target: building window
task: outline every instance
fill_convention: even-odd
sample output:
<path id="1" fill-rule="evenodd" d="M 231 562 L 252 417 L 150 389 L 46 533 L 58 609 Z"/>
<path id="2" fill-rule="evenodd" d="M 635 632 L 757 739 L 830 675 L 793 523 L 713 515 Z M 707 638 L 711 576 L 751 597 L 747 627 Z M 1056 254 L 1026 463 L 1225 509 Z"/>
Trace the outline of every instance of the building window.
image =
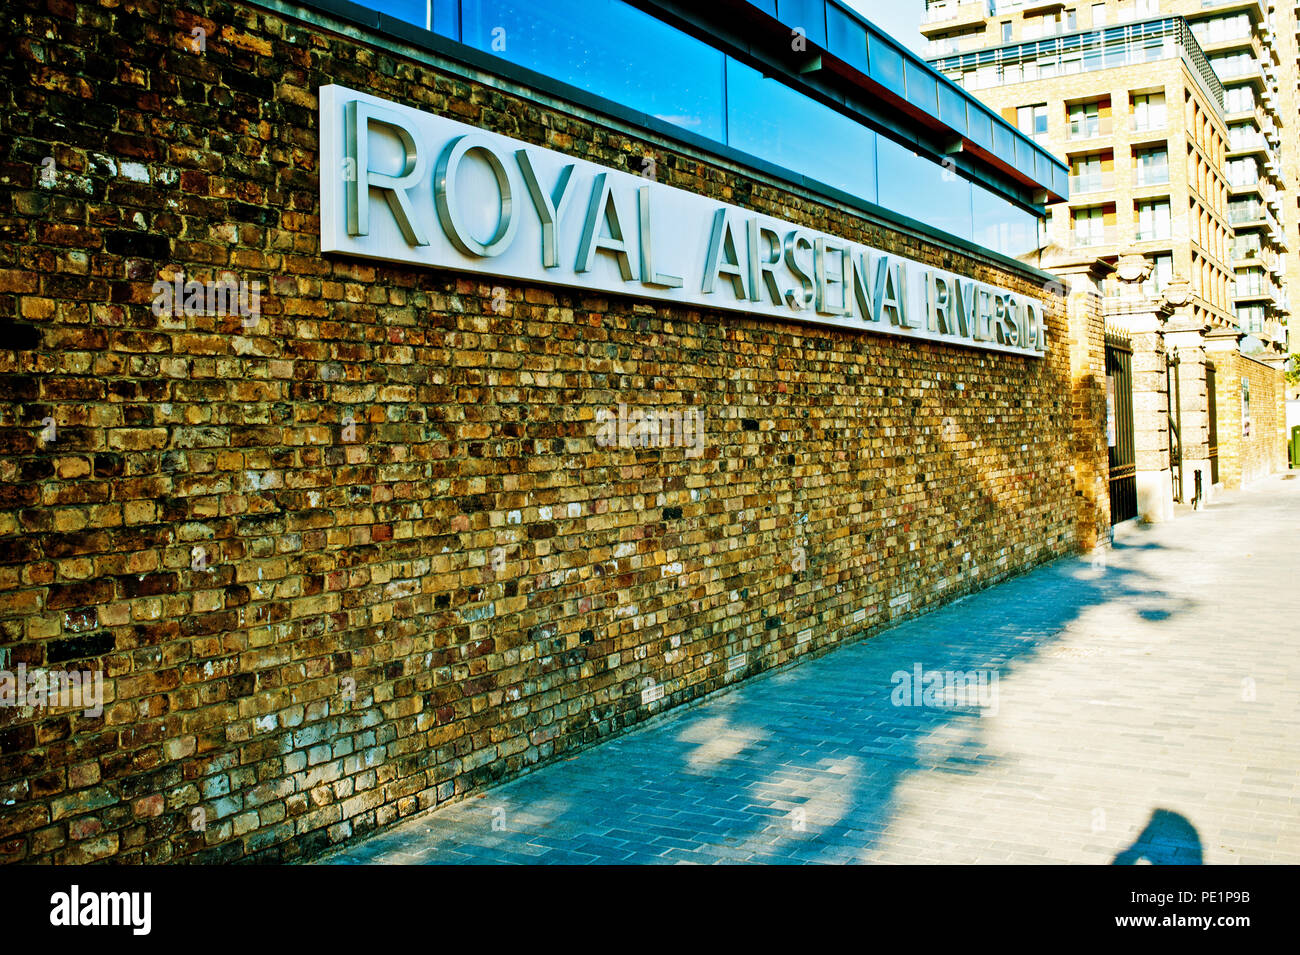
<path id="1" fill-rule="evenodd" d="M 1164 92 L 1159 93 L 1139 94 L 1132 96 L 1134 123 L 1134 129 L 1139 132 L 1165 128 L 1167 124 L 1166 99 Z"/>
<path id="2" fill-rule="evenodd" d="M 1017 128 L 1025 135 L 1034 138 L 1046 137 L 1048 129 L 1048 116 L 1047 107 L 1045 103 L 1019 107 L 1017 111 Z"/>
<path id="3" fill-rule="evenodd" d="M 1159 147 L 1135 152 L 1136 172 L 1136 181 L 1138 186 L 1146 186 L 1167 184 L 1170 180 L 1168 156 L 1167 150 L 1163 147 Z"/>
<path id="4" fill-rule="evenodd" d="M 1168 199 L 1141 201 L 1136 204 L 1138 224 L 1137 241 L 1145 241 L 1169 239 L 1171 234 L 1171 224 L 1170 203 Z"/>
<path id="5" fill-rule="evenodd" d="M 1069 121 L 1069 138 L 1074 139 L 1085 139 L 1103 134 L 1100 113 L 1100 103 L 1096 102 L 1073 104 L 1068 107 Z"/>
<path id="6" fill-rule="evenodd" d="M 1072 163 L 1072 181 L 1070 185 L 1072 194 L 1100 191 L 1111 186 L 1104 174 L 1103 159 L 1100 155 L 1075 158 Z"/>
<path id="7" fill-rule="evenodd" d="M 1005 44 L 1011 43 L 1013 38 L 1013 25 L 1010 21 L 1002 24 L 1002 42 Z"/>
<path id="8" fill-rule="evenodd" d="M 1107 22 L 1107 7 L 1105 3 L 1094 3 L 1091 7 L 1091 24 L 1093 28 L 1105 26 Z"/>
<path id="9" fill-rule="evenodd" d="M 1143 291 L 1147 296 L 1156 297 L 1169 285 L 1173 278 L 1173 259 L 1172 254 L 1167 253 L 1152 256 L 1153 267 L 1150 276 L 1143 285 Z"/>
<path id="10" fill-rule="evenodd" d="M 1106 243 L 1105 211 L 1104 207 L 1097 207 L 1077 209 L 1074 213 L 1073 230 L 1073 237 L 1075 246 L 1086 247 L 1100 245 Z"/>

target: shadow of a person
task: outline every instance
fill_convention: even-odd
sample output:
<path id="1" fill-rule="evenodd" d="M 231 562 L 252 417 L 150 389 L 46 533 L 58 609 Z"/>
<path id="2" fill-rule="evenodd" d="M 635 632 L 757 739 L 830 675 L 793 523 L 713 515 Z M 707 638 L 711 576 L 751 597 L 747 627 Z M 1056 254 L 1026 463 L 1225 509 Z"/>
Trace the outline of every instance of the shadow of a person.
<path id="1" fill-rule="evenodd" d="M 1163 809 L 1155 809 L 1144 829 L 1129 847 L 1115 856 L 1112 865 L 1133 865 L 1143 860 L 1153 865 L 1202 865 L 1202 849 L 1197 830 L 1182 814 Z"/>

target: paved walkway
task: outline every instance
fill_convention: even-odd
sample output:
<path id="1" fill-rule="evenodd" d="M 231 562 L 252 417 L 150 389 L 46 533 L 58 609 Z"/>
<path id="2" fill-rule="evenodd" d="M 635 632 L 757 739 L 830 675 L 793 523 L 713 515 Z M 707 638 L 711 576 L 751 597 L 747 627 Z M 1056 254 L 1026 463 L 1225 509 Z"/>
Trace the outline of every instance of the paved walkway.
<path id="1" fill-rule="evenodd" d="M 1122 528 L 1103 568 L 1085 559 L 1066 559 L 803 665 L 750 683 L 474 798 L 421 815 L 326 857 L 332 863 L 590 862 L 603 863 L 737 862 L 1034 863 L 1189 862 L 1300 863 L 1300 591 L 1300 480 L 1276 476 L 1162 526 Z M 982 706 L 895 706 L 893 673 L 996 669 Z"/>

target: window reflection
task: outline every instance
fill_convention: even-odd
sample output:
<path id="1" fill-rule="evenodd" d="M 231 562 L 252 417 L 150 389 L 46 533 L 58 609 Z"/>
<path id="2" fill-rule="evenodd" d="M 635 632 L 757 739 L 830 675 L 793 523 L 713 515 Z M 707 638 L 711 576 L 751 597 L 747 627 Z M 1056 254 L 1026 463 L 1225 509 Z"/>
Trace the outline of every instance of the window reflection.
<path id="1" fill-rule="evenodd" d="M 462 42 L 545 75 L 602 96 L 714 140 L 723 140 L 723 53 L 618 0 L 462 0 Z"/>
<path id="2" fill-rule="evenodd" d="M 971 182 L 881 135 L 877 150 L 879 192 L 885 206 L 910 217 L 969 241 L 974 241 Z"/>
<path id="3" fill-rule="evenodd" d="M 728 57 L 727 67 L 728 141 L 731 146 L 872 202 L 877 198 L 875 171 L 876 134 L 861 124 Z"/>
<path id="4" fill-rule="evenodd" d="M 975 229 L 974 238 L 975 243 L 1013 258 L 1020 258 L 1040 249 L 1040 221 L 1038 217 L 1016 206 L 1004 198 L 977 184 L 972 184 Z"/>
<path id="5" fill-rule="evenodd" d="M 433 26 L 430 22 L 428 0 L 381 0 L 383 1 L 370 4 L 382 12 L 399 20 L 427 29 Z"/>

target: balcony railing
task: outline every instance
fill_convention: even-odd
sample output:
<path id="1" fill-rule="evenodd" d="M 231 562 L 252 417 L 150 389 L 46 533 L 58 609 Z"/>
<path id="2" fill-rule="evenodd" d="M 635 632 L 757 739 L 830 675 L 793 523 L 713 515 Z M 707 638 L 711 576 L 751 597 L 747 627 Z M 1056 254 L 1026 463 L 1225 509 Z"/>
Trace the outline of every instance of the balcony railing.
<path id="1" fill-rule="evenodd" d="M 1133 131 L 1137 133 L 1146 133 L 1164 130 L 1168 128 L 1168 122 L 1167 115 L 1141 116 L 1135 113 L 1132 124 Z"/>
<path id="2" fill-rule="evenodd" d="M 1170 181 L 1170 170 L 1168 165 L 1154 167 L 1137 166 L 1136 181 L 1136 186 L 1148 186 L 1167 185 Z"/>
<path id="3" fill-rule="evenodd" d="M 991 4 L 986 0 L 974 2 L 950 3 L 942 7 L 934 7 L 927 10 L 921 23 L 920 32 L 926 37 L 949 28 L 956 28 L 978 24 L 991 14 Z"/>
<path id="4" fill-rule="evenodd" d="M 1103 227 L 1087 229 L 1081 229 L 1076 226 L 1070 237 L 1072 248 L 1093 248 L 1101 246 L 1107 246 L 1116 244 L 1118 240 L 1118 233 L 1116 227 Z"/>
<path id="5" fill-rule="evenodd" d="M 1073 175 L 1069 179 L 1071 196 L 1107 191 L 1113 189 L 1115 182 L 1115 177 L 1113 173 L 1103 173 L 1099 172 Z"/>
<path id="6" fill-rule="evenodd" d="M 1135 241 L 1141 242 L 1156 241 L 1167 241 L 1171 239 L 1172 235 L 1170 226 L 1166 224 L 1165 224 L 1144 229 L 1140 227 L 1136 230 Z"/>
<path id="7" fill-rule="evenodd" d="M 1209 98 L 1222 109 L 1224 99 L 1223 86 L 1183 17 L 1174 16 L 1104 27 L 1094 30 L 1067 33 L 1061 36 L 988 48 L 932 59 L 934 67 L 970 90 L 1021 82 L 1033 78 L 1059 77 L 1180 57 L 1184 59 Z"/>
<path id="8" fill-rule="evenodd" d="M 922 22 L 927 24 L 945 22 L 965 16 L 972 16 L 985 17 L 992 14 L 992 4 L 986 0 L 962 0 L 962 2 L 951 2 L 945 5 L 932 7 L 926 10 Z"/>
<path id="9" fill-rule="evenodd" d="M 1228 148 L 1228 152 L 1267 151 L 1268 146 L 1263 136 L 1257 133 L 1249 135 L 1239 135 L 1231 137 Z"/>
<path id="10" fill-rule="evenodd" d="M 1084 118 L 1073 118 L 1069 120 L 1067 128 L 1067 136 L 1070 141 L 1077 141 L 1091 139 L 1111 135 L 1115 126 L 1114 121 L 1108 117 L 1104 118 L 1093 116 Z"/>

